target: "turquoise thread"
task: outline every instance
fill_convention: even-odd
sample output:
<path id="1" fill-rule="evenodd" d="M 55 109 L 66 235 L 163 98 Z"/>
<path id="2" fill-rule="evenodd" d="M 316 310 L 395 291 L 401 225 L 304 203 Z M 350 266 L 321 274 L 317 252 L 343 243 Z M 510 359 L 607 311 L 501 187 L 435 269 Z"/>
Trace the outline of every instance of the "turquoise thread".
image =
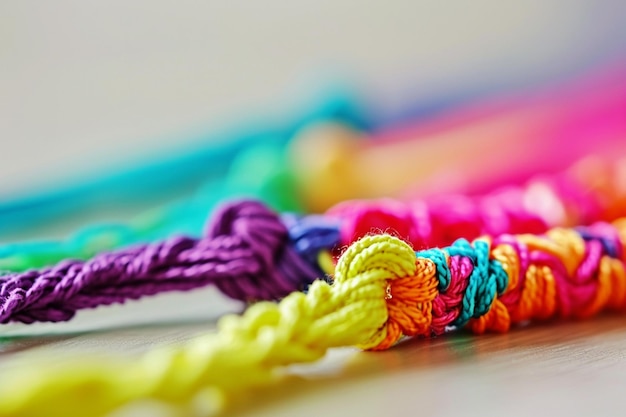
<path id="1" fill-rule="evenodd" d="M 447 290 L 450 284 L 451 279 L 451 275 L 448 262 L 445 255 L 443 251 L 439 249 L 430 249 L 422 251 L 416 252 L 416 256 L 424 258 L 431 260 L 435 264 L 437 272 L 437 276 L 439 283 L 438 288 L 440 292 Z"/>
<path id="2" fill-rule="evenodd" d="M 490 270 L 497 271 L 499 269 L 503 271 L 501 265 L 489 261 L 489 244 L 483 241 L 475 241 L 473 247 L 466 239 L 460 239 L 447 249 L 449 256 L 464 256 L 470 259 L 473 265 L 472 271 L 468 279 L 468 285 L 465 292 L 459 317 L 455 320 L 454 325 L 460 327 L 464 326 L 471 318 L 477 318 L 487 313 L 489 310 L 496 294 L 502 287 L 504 283 L 504 289 L 509 281 L 503 282 L 502 273 L 490 274 Z"/>

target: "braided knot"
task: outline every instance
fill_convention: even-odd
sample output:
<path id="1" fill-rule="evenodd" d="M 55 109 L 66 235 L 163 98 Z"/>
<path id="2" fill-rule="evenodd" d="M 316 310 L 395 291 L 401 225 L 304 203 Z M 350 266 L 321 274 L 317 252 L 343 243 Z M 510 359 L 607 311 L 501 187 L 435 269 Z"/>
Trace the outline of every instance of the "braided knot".
<path id="1" fill-rule="evenodd" d="M 204 249 L 217 251 L 215 259 L 222 271 L 228 271 L 228 278 L 215 281 L 216 286 L 227 295 L 238 300 L 272 299 L 281 298 L 290 293 L 304 288 L 318 276 L 317 271 L 306 263 L 289 244 L 288 230 L 277 215 L 259 201 L 245 200 L 226 204 L 217 210 L 207 229 L 207 238 L 199 243 L 198 249 L 202 250 L 203 242 L 208 246 Z"/>
<path id="2" fill-rule="evenodd" d="M 433 320 L 431 328 L 433 335 L 439 335 L 445 333 L 450 325 L 457 320 L 461 313 L 464 295 L 468 284 L 468 278 L 473 270 L 473 264 L 469 258 L 460 256 L 445 256 L 445 251 L 432 249 L 418 254 L 434 261 L 443 257 L 445 262 L 436 263 L 438 279 L 441 284 L 441 277 L 446 276 L 449 280 L 449 284 L 443 291 L 440 285 L 440 292 L 433 302 Z"/>
<path id="3" fill-rule="evenodd" d="M 341 256 L 336 269 L 335 282 L 341 285 L 349 285 L 354 282 L 354 292 L 364 291 L 359 285 L 367 283 L 378 287 L 378 295 L 382 300 L 372 301 L 378 303 L 383 302 L 386 307 L 386 315 L 367 341 L 360 346 L 367 349 L 381 350 L 389 348 L 399 340 L 403 335 L 412 336 L 428 333 L 431 320 L 432 301 L 437 295 L 438 282 L 435 276 L 435 266 L 432 261 L 424 259 L 418 260 L 412 248 L 400 239 L 386 234 L 365 237 L 355 243 Z"/>
<path id="4" fill-rule="evenodd" d="M 260 255 L 266 263 L 272 257 L 271 253 L 286 239 L 287 231 L 277 215 L 260 202 L 249 200 L 244 200 L 225 204 L 217 209 L 207 228 L 206 235 L 210 239 L 222 236 L 230 236 L 234 239 L 239 239 L 247 243 L 252 247 L 261 250 Z M 263 252 L 263 248 L 269 249 Z"/>

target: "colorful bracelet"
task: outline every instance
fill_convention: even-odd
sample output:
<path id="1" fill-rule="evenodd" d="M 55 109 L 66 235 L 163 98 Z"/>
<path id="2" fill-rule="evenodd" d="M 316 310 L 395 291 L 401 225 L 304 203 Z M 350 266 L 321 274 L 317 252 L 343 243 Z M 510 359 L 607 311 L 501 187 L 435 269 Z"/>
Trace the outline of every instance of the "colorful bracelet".
<path id="1" fill-rule="evenodd" d="M 600 220 L 609 220 L 609 216 L 626 216 L 626 204 L 616 206 L 611 200 L 626 203 L 626 187 L 619 189 L 620 176 L 608 175 L 606 186 L 614 185 L 612 193 L 603 194 L 596 189 L 580 186 L 563 175 L 531 181 L 526 187 L 517 188 L 509 187 L 482 197 L 466 198 L 455 196 L 428 201 L 399 202 L 395 200 L 346 202 L 331 210 L 328 216 L 299 216 L 285 213 L 281 218 L 260 202 L 246 201 L 229 204 L 218 210 L 204 238 L 176 237 L 162 242 L 99 255 L 88 261 L 65 261 L 52 268 L 0 277 L 0 322 L 68 321 L 79 309 L 120 302 L 166 291 L 185 290 L 213 284 L 229 297 L 244 301 L 278 299 L 291 292 L 305 289 L 315 280 L 333 271 L 320 260 L 320 254 L 347 246 L 359 238 L 377 230 L 391 232 L 407 240 L 416 248 L 444 246 L 461 237 L 472 239 L 482 235 L 495 236 L 505 233 L 541 233 L 556 225 L 586 224 Z M 607 173 L 613 173 L 615 167 L 605 166 Z M 556 217 L 549 217 L 554 212 L 563 214 Z"/>
<path id="2" fill-rule="evenodd" d="M 429 337 L 467 326 L 478 334 L 487 331 L 505 332 L 512 324 L 554 318 L 586 318 L 605 310 L 625 311 L 626 307 L 626 218 L 612 224 L 602 223 L 575 229 L 552 229 L 544 235 L 504 235 L 494 239 L 460 240 L 449 247 L 416 252 L 406 243 L 387 234 L 368 236 L 350 246 L 339 259 L 332 284 L 319 280 L 314 282 L 307 293 L 292 293 L 278 304 L 263 302 L 253 305 L 241 316 L 227 316 L 220 319 L 218 333 L 202 336 L 180 347 L 156 349 L 137 360 L 75 360 L 62 366 L 46 364 L 10 369 L 2 376 L 12 384 L 0 385 L 0 416 L 46 415 L 51 416 L 98 416 L 120 407 L 147 399 L 165 403 L 181 412 L 212 414 L 246 391 L 271 384 L 278 379 L 278 371 L 288 365 L 318 361 L 331 348 L 349 346 L 375 350 L 387 349 L 405 337 Z"/>
<path id="3" fill-rule="evenodd" d="M 446 122 L 435 121 L 421 123 L 415 128 L 399 129 L 397 133 L 381 133 L 365 143 L 359 139 L 359 135 L 344 126 L 314 125 L 303 131 L 289 146 L 289 156 L 305 206 L 310 210 L 320 212 L 341 201 L 357 198 L 376 198 L 382 196 L 397 196 L 409 192 L 416 194 L 484 191 L 508 184 L 518 184 L 538 172 L 551 172 L 564 169 L 576 160 L 592 153 L 609 157 L 625 150 L 626 120 L 623 115 L 626 104 L 626 75 L 622 73 L 593 82 L 587 80 L 567 88 L 508 106 L 503 110 L 494 110 L 470 117 L 446 114 Z"/>
<path id="4" fill-rule="evenodd" d="M 258 118 L 243 122 L 232 128 L 202 138 L 202 147 L 174 157 L 170 156 L 147 165 L 65 186 L 60 188 L 0 202 L 0 232 L 14 231 L 41 222 L 71 214 L 81 210 L 98 207 L 104 202 L 108 204 L 120 200 L 125 202 L 142 200 L 152 196 L 159 196 L 180 188 L 181 184 L 196 184 L 223 176 L 230 166 L 231 161 L 243 151 L 260 144 L 282 148 L 303 127 L 315 122 L 332 121 L 352 126 L 358 129 L 368 129 L 368 121 L 353 99 L 339 89 L 324 96 L 317 94 L 307 102 L 295 106 L 297 111 L 283 112 L 290 117 Z"/>

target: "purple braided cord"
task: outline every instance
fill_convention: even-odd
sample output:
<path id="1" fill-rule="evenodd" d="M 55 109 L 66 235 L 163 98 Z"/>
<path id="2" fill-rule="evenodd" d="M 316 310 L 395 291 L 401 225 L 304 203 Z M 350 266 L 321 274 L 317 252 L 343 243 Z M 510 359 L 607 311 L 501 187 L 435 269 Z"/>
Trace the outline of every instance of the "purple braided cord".
<path id="1" fill-rule="evenodd" d="M 87 261 L 66 260 L 53 267 L 0 277 L 0 323 L 15 321 L 30 323 L 38 321 L 65 321 L 73 317 L 77 310 L 111 304 L 168 291 L 183 291 L 214 284 L 227 296 L 240 300 L 269 300 L 283 297 L 291 292 L 304 289 L 319 275 L 289 244 L 288 231 L 278 216 L 262 204 L 255 201 L 242 201 L 228 204 L 217 210 L 204 238 L 175 237 L 162 242 L 99 255 Z"/>

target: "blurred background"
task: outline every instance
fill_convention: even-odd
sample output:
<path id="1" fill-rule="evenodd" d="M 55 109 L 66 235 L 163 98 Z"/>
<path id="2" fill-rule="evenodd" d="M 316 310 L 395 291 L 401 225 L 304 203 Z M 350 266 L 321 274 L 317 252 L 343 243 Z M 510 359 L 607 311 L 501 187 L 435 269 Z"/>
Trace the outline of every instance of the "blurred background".
<path id="1" fill-rule="evenodd" d="M 204 134 L 239 124 L 241 120 L 270 113 L 283 114 L 308 97 L 338 86 L 359 102 L 375 129 L 422 118 L 491 96 L 535 90 L 623 60 L 626 49 L 626 3 L 618 0 L 518 1 L 477 0 L 470 2 L 400 1 L 367 4 L 351 0 L 233 2 L 229 1 L 112 1 L 96 3 L 66 0 L 54 2 L 0 2 L 0 132 L 2 163 L 0 167 L 0 200 L 5 201 L 100 176 L 182 150 L 202 146 L 209 138 Z M 38 225 L 37 234 L 61 235 L 65 230 L 58 223 Z M 74 221 L 74 225 L 88 220 L 83 213 Z M 127 217 L 126 212 L 107 215 L 112 218 Z"/>

